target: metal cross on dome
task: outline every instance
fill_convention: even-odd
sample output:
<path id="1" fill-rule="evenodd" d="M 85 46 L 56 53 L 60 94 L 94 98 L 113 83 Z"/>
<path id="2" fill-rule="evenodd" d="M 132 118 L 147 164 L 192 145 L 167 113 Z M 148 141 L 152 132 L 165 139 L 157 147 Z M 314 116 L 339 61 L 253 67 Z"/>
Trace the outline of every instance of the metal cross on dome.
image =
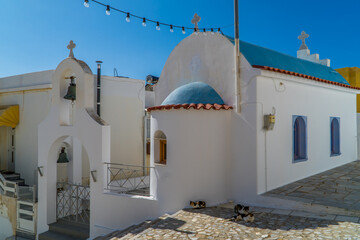
<path id="1" fill-rule="evenodd" d="M 309 37 L 309 34 L 306 34 L 305 31 L 302 31 L 301 35 L 299 36 L 298 37 L 299 40 L 302 40 L 302 45 L 301 45 L 299 50 L 308 49 L 308 47 L 305 43 L 305 39 Z"/>
<path id="2" fill-rule="evenodd" d="M 194 28 L 198 29 L 198 22 L 200 22 L 201 18 L 202 17 L 199 17 L 197 13 L 195 13 L 193 18 L 191 22 L 195 25 Z"/>
<path id="3" fill-rule="evenodd" d="M 72 39 L 67 47 L 70 51 L 69 56 L 69 58 L 74 58 L 73 50 L 76 46 L 76 45 L 73 41 Z"/>

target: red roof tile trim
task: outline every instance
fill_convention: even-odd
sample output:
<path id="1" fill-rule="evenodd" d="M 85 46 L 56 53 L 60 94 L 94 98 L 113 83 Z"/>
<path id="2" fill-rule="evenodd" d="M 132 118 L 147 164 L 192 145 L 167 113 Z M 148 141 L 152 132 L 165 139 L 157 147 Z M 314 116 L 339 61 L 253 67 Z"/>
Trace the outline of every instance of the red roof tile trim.
<path id="1" fill-rule="evenodd" d="M 289 71 L 271 67 L 255 65 L 252 66 L 255 68 L 259 68 L 259 69 L 272 71 L 286 74 L 296 76 L 305 78 L 316 81 L 326 83 L 343 87 L 358 90 L 360 90 L 360 88 L 359 87 L 355 87 L 348 85 L 340 83 L 334 82 L 327 80 L 311 76 L 294 72 Z"/>
<path id="2" fill-rule="evenodd" d="M 198 110 L 202 109 L 209 110 L 211 109 L 218 110 L 224 109 L 225 110 L 233 109 L 233 107 L 228 105 L 222 104 L 224 105 L 216 104 L 197 104 L 191 103 L 193 104 L 180 104 L 164 105 L 156 106 L 147 108 L 148 113 L 149 112 L 157 110 L 162 110 L 181 109 L 194 109 Z"/>

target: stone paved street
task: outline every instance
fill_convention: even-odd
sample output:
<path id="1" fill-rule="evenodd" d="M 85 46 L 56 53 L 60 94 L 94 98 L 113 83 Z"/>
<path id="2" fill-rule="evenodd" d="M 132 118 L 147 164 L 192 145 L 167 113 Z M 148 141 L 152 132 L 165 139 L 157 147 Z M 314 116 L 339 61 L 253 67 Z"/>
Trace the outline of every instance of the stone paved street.
<path id="1" fill-rule="evenodd" d="M 343 208 L 353 210 L 360 210 L 360 161 L 358 160 L 330 170 L 295 182 L 273 190 L 265 194 L 267 196 L 282 198 L 304 202 L 324 205 Z"/>
<path id="2" fill-rule="evenodd" d="M 276 214 L 265 209 L 254 208 L 255 218 L 254 223 L 234 222 L 228 219 L 234 215 L 232 209 L 219 207 L 212 207 L 204 209 L 188 209 L 182 210 L 173 215 L 156 222 L 155 224 L 139 230 L 135 229 L 126 234 L 119 232 L 100 239 L 109 239 L 113 240 L 122 239 L 188 239 L 194 240 L 199 239 L 265 239 L 360 239 L 360 224 L 352 222 L 330 220 L 302 217 L 280 214 Z"/>

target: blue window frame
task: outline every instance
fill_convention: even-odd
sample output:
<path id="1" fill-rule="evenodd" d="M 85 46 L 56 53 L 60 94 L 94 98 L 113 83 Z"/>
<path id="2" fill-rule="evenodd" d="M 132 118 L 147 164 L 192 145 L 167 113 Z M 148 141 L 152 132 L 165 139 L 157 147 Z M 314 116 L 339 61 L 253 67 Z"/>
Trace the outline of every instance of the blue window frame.
<path id="1" fill-rule="evenodd" d="M 336 156 L 341 154 L 340 149 L 340 118 L 338 117 L 330 117 L 330 149 L 331 151 L 330 156 Z"/>
<path id="2" fill-rule="evenodd" d="M 293 122 L 293 160 L 294 164 L 295 162 L 306 161 L 307 159 L 307 117 L 305 116 L 301 116 L 295 115 L 294 114 L 292 124 Z"/>

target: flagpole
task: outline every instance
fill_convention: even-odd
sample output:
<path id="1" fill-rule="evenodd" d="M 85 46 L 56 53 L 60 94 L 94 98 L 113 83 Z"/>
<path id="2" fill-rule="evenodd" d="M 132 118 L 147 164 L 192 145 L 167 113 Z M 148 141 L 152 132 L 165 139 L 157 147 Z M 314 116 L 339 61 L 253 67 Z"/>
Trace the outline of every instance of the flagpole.
<path id="1" fill-rule="evenodd" d="M 240 78 L 240 54 L 239 35 L 239 21 L 238 4 L 238 0 L 234 0 L 234 17 L 235 25 L 234 23 L 235 29 L 235 66 L 236 94 L 236 109 L 237 113 L 241 113 L 241 97 Z"/>

